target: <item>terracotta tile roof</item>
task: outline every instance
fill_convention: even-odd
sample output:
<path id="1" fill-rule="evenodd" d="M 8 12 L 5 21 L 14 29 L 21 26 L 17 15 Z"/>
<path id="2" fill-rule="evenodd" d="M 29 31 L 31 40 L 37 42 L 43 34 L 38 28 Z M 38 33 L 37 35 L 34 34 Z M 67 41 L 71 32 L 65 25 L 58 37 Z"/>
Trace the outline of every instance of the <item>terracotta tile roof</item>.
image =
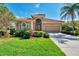
<path id="1" fill-rule="evenodd" d="M 28 20 L 32 20 L 32 18 L 19 18 L 17 21 L 27 22 Z M 63 22 L 64 21 L 52 19 L 45 18 L 44 20 L 51 21 Z"/>
<path id="2" fill-rule="evenodd" d="M 59 20 L 51 19 L 46 18 L 45 20 L 52 21 L 62 22 L 64 21 Z"/>
<path id="3" fill-rule="evenodd" d="M 30 18 L 21 18 L 17 20 L 19 21 L 23 21 L 24 22 L 32 19 Z"/>

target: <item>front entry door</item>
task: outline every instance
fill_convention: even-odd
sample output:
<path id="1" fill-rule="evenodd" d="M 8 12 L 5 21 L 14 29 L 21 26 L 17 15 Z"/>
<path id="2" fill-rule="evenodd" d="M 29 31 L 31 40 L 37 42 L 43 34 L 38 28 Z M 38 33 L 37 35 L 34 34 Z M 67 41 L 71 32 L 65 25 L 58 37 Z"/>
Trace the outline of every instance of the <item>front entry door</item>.
<path id="1" fill-rule="evenodd" d="M 41 29 L 42 26 L 42 23 L 40 19 L 36 19 L 35 28 L 35 30 L 40 31 L 41 31 L 42 27 Z"/>

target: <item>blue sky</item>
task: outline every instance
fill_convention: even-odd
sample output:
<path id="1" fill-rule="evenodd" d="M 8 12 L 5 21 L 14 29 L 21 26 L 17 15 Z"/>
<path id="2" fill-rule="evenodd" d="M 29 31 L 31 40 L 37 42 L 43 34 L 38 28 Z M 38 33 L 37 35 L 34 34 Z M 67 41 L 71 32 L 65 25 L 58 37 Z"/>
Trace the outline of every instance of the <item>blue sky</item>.
<path id="1" fill-rule="evenodd" d="M 32 14 L 38 14 L 38 13 L 42 14 L 46 14 L 46 18 L 55 19 L 60 19 L 60 10 L 63 5 L 64 4 L 58 3 L 9 3 L 5 5 L 9 8 L 9 9 L 17 18 L 21 17 L 28 18 L 26 17 L 30 18 Z"/>

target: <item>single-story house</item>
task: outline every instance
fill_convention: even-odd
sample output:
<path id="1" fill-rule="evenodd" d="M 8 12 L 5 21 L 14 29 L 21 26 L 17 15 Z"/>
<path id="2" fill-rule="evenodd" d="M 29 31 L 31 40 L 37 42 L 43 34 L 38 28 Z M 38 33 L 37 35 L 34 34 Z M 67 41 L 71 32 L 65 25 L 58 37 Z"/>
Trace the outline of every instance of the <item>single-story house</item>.
<path id="1" fill-rule="evenodd" d="M 30 29 L 35 31 L 38 30 L 36 31 L 40 30 L 39 31 L 43 30 L 41 31 L 54 32 L 60 32 L 61 30 L 61 26 L 63 22 L 58 20 L 49 19 L 45 17 L 45 14 L 34 14 L 33 13 L 32 18 L 21 18 L 16 21 L 16 28 L 19 30 L 21 30 L 25 28 L 30 28 Z"/>

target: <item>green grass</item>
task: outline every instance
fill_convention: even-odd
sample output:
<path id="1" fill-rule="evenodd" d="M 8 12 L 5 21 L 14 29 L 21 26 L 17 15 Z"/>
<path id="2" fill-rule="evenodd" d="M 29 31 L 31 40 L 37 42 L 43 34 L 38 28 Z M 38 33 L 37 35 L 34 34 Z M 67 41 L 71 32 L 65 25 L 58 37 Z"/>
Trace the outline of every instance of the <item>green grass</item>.
<path id="1" fill-rule="evenodd" d="M 0 55 L 5 56 L 64 56 L 65 54 L 53 43 L 50 39 L 42 38 L 35 38 L 31 39 L 33 38 L 29 39 L 25 39 L 15 38 L 10 38 L 7 40 L 0 41 Z M 0 38 L 0 40 L 1 40 L 1 39 Z"/>

